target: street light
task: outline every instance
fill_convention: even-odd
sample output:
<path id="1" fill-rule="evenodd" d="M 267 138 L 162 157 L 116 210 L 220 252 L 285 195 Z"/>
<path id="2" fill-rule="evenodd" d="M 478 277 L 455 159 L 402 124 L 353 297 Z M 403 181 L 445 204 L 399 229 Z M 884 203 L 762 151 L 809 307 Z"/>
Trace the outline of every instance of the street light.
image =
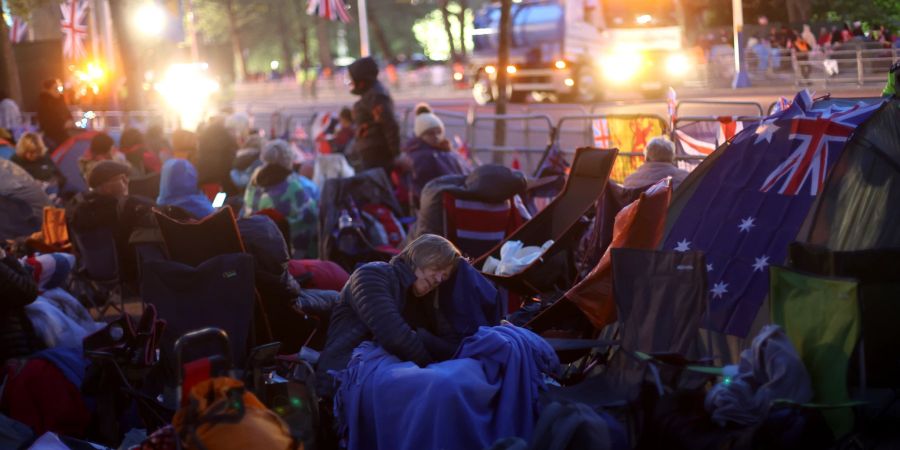
<path id="1" fill-rule="evenodd" d="M 166 28 L 167 15 L 163 8 L 159 5 L 152 2 L 141 4 L 136 10 L 132 20 L 133 24 L 140 33 L 148 37 L 160 37 Z"/>

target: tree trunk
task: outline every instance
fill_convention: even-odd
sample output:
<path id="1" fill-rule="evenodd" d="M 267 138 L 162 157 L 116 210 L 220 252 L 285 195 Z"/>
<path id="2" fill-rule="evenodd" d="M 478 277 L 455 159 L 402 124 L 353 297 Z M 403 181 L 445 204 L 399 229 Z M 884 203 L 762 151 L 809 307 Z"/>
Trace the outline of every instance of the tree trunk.
<path id="1" fill-rule="evenodd" d="M 449 0 L 440 0 L 440 9 L 445 33 L 449 44 L 451 61 L 456 60 L 457 56 L 456 47 L 449 18 L 450 18 L 450 14 L 448 7 Z"/>
<path id="2" fill-rule="evenodd" d="M 9 29 L 5 21 L 0 17 L 0 91 L 4 92 L 21 107 L 23 102 L 17 64 L 13 53 L 12 44 L 9 38 Z"/>
<path id="3" fill-rule="evenodd" d="M 506 68 L 509 64 L 509 53 L 511 29 L 511 10 L 512 0 L 501 0 L 501 11 L 499 35 L 497 74 L 497 96 L 495 99 L 495 115 L 503 115 L 507 113 L 507 95 L 508 75 Z M 502 119 L 496 122 L 494 133 L 494 146 L 501 146 L 505 145 L 506 130 L 506 123 Z M 493 155 L 493 162 L 502 164 L 503 160 L 503 153 L 495 151 Z"/>
<path id="4" fill-rule="evenodd" d="M 319 51 L 319 61 L 322 69 L 333 69 L 333 62 L 330 44 L 331 41 L 329 33 L 329 21 L 321 18 L 316 18 L 316 29 Z"/>
<path id="5" fill-rule="evenodd" d="M 368 21 L 373 34 L 380 49 L 385 62 L 394 63 L 396 59 L 391 49 L 383 29 L 377 18 L 377 15 L 369 8 L 368 15 Z"/>
<path id="6" fill-rule="evenodd" d="M 280 36 L 280 43 L 283 62 L 283 73 L 288 74 L 293 74 L 294 70 L 293 59 L 293 49 L 291 44 L 292 34 L 289 29 L 286 16 L 285 15 L 286 9 L 282 3 L 282 7 L 275 10 L 277 17 L 275 18 Z"/>
<path id="7" fill-rule="evenodd" d="M 295 11 L 297 15 L 297 21 L 299 28 L 299 42 L 301 50 L 301 60 L 300 65 L 303 76 L 301 78 L 304 91 L 309 88 L 311 94 L 315 97 L 314 84 L 314 80 L 309 79 L 310 69 L 312 67 L 309 36 L 309 18 L 304 8 L 304 3 L 298 0 L 287 0 L 295 6 Z"/>
<path id="8" fill-rule="evenodd" d="M 246 63 L 241 43 L 240 34 L 237 22 L 237 14 L 235 0 L 228 0 L 226 4 L 228 19 L 229 33 L 232 49 L 234 61 L 235 81 L 244 81 L 247 77 Z"/>
<path id="9" fill-rule="evenodd" d="M 128 32 L 128 17 L 124 0 L 110 0 L 109 4 L 113 25 L 115 37 L 118 47 L 122 64 L 122 72 L 126 79 L 126 84 L 127 97 L 124 107 L 125 111 L 140 109 L 142 105 L 142 80 L 140 67 L 131 43 L 131 37 Z"/>
<path id="10" fill-rule="evenodd" d="M 458 15 L 459 27 L 459 34 L 460 38 L 459 45 L 459 54 L 462 60 L 467 59 L 467 48 L 465 31 L 466 29 L 466 14 L 468 10 L 468 0 L 457 0 L 461 10 Z"/>

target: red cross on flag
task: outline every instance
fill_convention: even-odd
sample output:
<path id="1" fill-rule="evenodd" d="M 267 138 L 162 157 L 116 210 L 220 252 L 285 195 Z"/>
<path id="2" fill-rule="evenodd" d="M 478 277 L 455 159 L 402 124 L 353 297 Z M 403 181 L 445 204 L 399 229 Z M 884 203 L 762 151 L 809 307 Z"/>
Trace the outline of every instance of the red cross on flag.
<path id="1" fill-rule="evenodd" d="M 87 0 L 68 0 L 63 2 L 60 6 L 63 18 L 61 22 L 62 30 L 64 34 L 64 39 L 63 52 L 66 59 L 79 61 L 87 56 L 85 44 L 88 32 L 87 29 L 87 14 L 88 4 Z"/>
<path id="2" fill-rule="evenodd" d="M 9 38 L 12 43 L 17 43 L 22 42 L 25 38 L 27 31 L 27 23 L 21 17 L 12 16 L 12 23 L 9 30 Z"/>
<path id="3" fill-rule="evenodd" d="M 338 20 L 344 23 L 349 23 L 351 19 L 347 11 L 347 8 L 343 0 L 308 0 L 307 14 L 314 15 L 333 21 Z"/>

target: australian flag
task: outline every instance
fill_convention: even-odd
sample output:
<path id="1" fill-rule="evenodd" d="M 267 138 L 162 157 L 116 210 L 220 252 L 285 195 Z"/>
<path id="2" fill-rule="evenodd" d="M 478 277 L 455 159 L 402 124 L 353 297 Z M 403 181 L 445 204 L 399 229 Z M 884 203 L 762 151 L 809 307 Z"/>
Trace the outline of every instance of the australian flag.
<path id="1" fill-rule="evenodd" d="M 695 192 L 685 205 L 662 245 L 665 250 L 686 251 L 703 250 L 706 254 L 711 325 L 714 330 L 738 336 L 746 336 L 768 291 L 768 265 L 784 263 L 788 244 L 794 240 L 817 194 L 821 191 L 830 167 L 834 165 L 854 130 L 863 123 L 882 105 L 881 101 L 840 106 L 834 102 L 822 102 L 816 106 L 807 90 L 796 96 L 790 107 L 754 124 L 748 124 L 722 152 L 703 175 Z"/>

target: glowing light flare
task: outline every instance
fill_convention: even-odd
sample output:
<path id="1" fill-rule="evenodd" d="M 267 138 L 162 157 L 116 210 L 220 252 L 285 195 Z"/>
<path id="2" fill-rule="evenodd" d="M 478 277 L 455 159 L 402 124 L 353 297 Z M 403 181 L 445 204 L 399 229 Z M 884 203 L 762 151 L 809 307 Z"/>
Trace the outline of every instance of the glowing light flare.
<path id="1" fill-rule="evenodd" d="M 457 81 L 462 81 L 464 77 L 463 73 L 459 72 L 454 72 L 453 77 L 454 80 Z"/>
<path id="2" fill-rule="evenodd" d="M 685 76 L 690 69 L 690 59 L 684 54 L 677 53 L 667 56 L 665 66 L 667 74 L 674 76 L 679 77 Z"/>
<path id="3" fill-rule="evenodd" d="M 563 70 L 567 68 L 567 64 L 565 61 L 561 60 L 557 60 L 554 65 L 556 69 Z"/>
<path id="4" fill-rule="evenodd" d="M 195 128 L 203 118 L 211 96 L 220 89 L 219 83 L 208 76 L 206 64 L 177 64 L 170 66 L 161 79 L 154 85 L 155 89 L 172 110 L 180 114 L 182 121 L 182 127 L 189 129 Z"/>
<path id="5" fill-rule="evenodd" d="M 274 60 L 270 62 L 270 69 L 274 71 L 278 70 L 280 66 L 280 62 L 276 60 Z"/>
<path id="6" fill-rule="evenodd" d="M 148 2 L 139 6 L 135 11 L 132 21 L 132 25 L 143 35 L 147 37 L 158 37 L 164 32 L 166 27 L 167 17 L 165 10 L 158 4 L 152 2 Z"/>
<path id="7" fill-rule="evenodd" d="M 640 71 L 643 59 L 640 53 L 613 53 L 603 60 L 602 68 L 604 76 L 610 81 L 619 83 L 628 81 L 632 78 Z"/>
<path id="8" fill-rule="evenodd" d="M 574 80 L 571 78 L 566 78 L 564 81 L 565 86 L 569 87 L 573 87 L 575 84 Z"/>
<path id="9" fill-rule="evenodd" d="M 514 74 L 517 72 L 517 68 L 515 66 L 511 65 L 510 65 L 506 67 L 506 72 L 509 74 Z"/>
<path id="10" fill-rule="evenodd" d="M 489 65 L 484 68 L 485 73 L 492 75 L 496 73 L 496 69 L 494 66 L 490 65 Z"/>
<path id="11" fill-rule="evenodd" d="M 643 14 L 636 17 L 636 23 L 640 25 L 646 25 L 652 22 L 653 19 L 651 15 L 647 14 Z"/>

